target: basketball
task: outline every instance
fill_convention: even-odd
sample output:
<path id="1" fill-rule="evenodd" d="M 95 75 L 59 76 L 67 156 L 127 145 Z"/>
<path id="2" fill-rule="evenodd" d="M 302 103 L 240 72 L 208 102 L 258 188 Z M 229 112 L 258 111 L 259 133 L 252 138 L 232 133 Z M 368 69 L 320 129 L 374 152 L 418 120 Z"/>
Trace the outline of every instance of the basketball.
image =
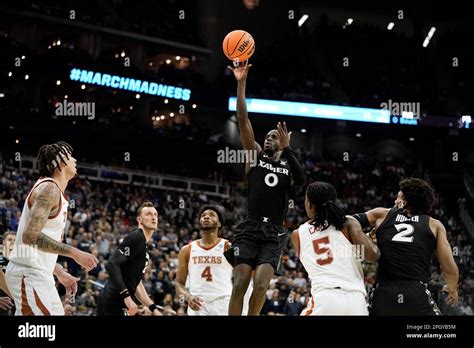
<path id="1" fill-rule="evenodd" d="M 252 56 L 255 51 L 255 42 L 252 36 L 247 32 L 243 30 L 235 30 L 227 34 L 223 41 L 223 50 L 225 55 L 231 60 L 235 62 L 242 62 L 248 60 Z"/>

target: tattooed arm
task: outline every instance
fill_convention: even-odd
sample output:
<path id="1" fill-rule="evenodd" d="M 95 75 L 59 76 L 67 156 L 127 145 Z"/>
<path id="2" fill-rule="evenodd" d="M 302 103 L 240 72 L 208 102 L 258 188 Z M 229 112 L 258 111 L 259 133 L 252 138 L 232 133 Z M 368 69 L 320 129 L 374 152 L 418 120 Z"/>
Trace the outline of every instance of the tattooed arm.
<path id="1" fill-rule="evenodd" d="M 78 264 L 89 270 L 94 269 L 97 264 L 97 259 L 91 254 L 85 253 L 67 244 L 57 241 L 43 233 L 42 231 L 49 217 L 53 211 L 62 207 L 57 207 L 61 193 L 58 187 L 53 182 L 44 182 L 36 188 L 31 197 L 33 201 L 23 234 L 22 241 L 23 243 L 31 246 L 35 246 L 40 250 L 44 252 L 72 257 Z"/>
<path id="2" fill-rule="evenodd" d="M 67 256 L 72 256 L 71 254 L 72 246 L 56 241 L 43 233 L 42 231 L 49 217 L 54 210 L 61 208 L 57 206 L 60 199 L 60 190 L 53 182 L 45 182 L 36 188 L 31 198 L 34 199 L 26 224 L 22 239 L 23 243 L 31 246 L 36 245 L 38 249 L 45 252 Z"/>

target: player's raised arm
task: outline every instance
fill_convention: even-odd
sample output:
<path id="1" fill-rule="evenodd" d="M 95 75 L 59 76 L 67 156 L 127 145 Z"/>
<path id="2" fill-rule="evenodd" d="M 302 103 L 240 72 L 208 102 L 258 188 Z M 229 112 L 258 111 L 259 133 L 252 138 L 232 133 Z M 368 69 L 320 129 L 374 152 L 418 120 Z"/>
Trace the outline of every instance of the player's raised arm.
<path id="1" fill-rule="evenodd" d="M 180 299 L 183 298 L 187 302 L 189 306 L 192 310 L 197 311 L 201 308 L 203 301 L 199 298 L 191 295 L 187 287 L 185 286 L 188 275 L 188 269 L 190 246 L 188 245 L 183 247 L 180 251 L 178 255 L 178 269 L 176 275 L 176 280 L 175 287 L 176 293 Z"/>
<path id="2" fill-rule="evenodd" d="M 255 142 L 254 132 L 250 121 L 248 117 L 246 99 L 245 95 L 246 87 L 246 82 L 249 69 L 252 65 L 247 62 L 241 63 L 244 65 L 234 68 L 228 67 L 233 73 L 237 81 L 237 116 L 241 139 L 244 150 L 255 150 L 259 152 L 262 150 L 259 144 Z"/>
<path id="3" fill-rule="evenodd" d="M 282 150 L 282 154 L 288 161 L 291 170 L 293 182 L 294 186 L 303 186 L 306 182 L 306 176 L 303 168 L 301 164 L 290 146 L 291 134 L 293 132 L 288 132 L 286 122 L 278 122 L 277 127 L 278 134 L 280 141 L 280 145 Z"/>
<path id="4" fill-rule="evenodd" d="M 453 256 L 451 247 L 447 239 L 446 230 L 441 222 L 430 217 L 430 227 L 435 230 L 437 235 L 436 242 L 436 254 L 440 264 L 446 284 L 443 288 L 443 291 L 448 293 L 447 304 L 458 304 L 458 295 L 457 286 L 459 278 L 459 271 L 454 259 Z"/>
<path id="5" fill-rule="evenodd" d="M 380 252 L 378 248 L 368 236 L 362 231 L 362 227 L 360 223 L 354 217 L 350 216 L 346 216 L 347 221 L 345 225 L 347 229 L 349 235 L 353 243 L 357 245 L 362 245 L 364 249 L 363 255 L 365 260 L 373 262 L 378 260 L 380 256 Z"/>
<path id="6" fill-rule="evenodd" d="M 57 185 L 51 182 L 45 182 L 36 188 L 30 213 L 28 217 L 22 239 L 23 243 L 31 246 L 35 246 L 40 250 L 44 252 L 71 257 L 88 271 L 96 267 L 98 260 L 91 254 L 85 253 L 67 244 L 55 240 L 42 232 L 49 217 L 55 209 L 59 209 L 58 205 L 61 193 Z"/>

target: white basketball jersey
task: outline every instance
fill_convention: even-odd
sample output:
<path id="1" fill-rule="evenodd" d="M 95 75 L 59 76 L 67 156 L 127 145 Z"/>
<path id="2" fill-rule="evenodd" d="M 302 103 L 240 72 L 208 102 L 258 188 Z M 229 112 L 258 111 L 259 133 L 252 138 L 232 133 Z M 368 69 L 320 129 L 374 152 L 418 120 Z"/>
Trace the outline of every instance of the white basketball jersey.
<path id="1" fill-rule="evenodd" d="M 194 296 L 201 297 L 205 302 L 219 297 L 230 296 L 232 292 L 232 267 L 228 262 L 223 254 L 228 241 L 224 239 L 219 239 L 214 247 L 206 248 L 202 247 L 199 240 L 191 242 L 189 246 L 188 282 L 189 292 Z"/>
<path id="2" fill-rule="evenodd" d="M 365 295 L 366 293 L 361 262 L 357 257 L 357 253 L 355 247 L 346 237 L 342 232 L 337 230 L 332 225 L 323 230 L 319 230 L 307 222 L 298 227 L 298 232 L 300 248 L 299 257 L 310 278 L 312 291 L 313 294 L 320 290 L 325 289 L 339 288 L 349 291 L 360 291 Z"/>
<path id="3" fill-rule="evenodd" d="M 54 182 L 53 178 L 40 178 L 35 184 L 33 188 L 28 195 L 25 202 L 20 219 L 17 234 L 16 241 L 12 252 L 10 255 L 10 261 L 22 265 L 29 267 L 53 272 L 58 256 L 57 254 L 49 253 L 41 251 L 34 247 L 22 243 L 23 234 L 30 211 L 30 197 L 34 189 L 40 184 L 46 181 Z M 62 193 L 59 202 L 60 208 L 54 217 L 49 217 L 41 232 L 53 239 L 57 241 L 62 241 L 62 235 L 65 229 L 67 217 L 68 202 Z"/>

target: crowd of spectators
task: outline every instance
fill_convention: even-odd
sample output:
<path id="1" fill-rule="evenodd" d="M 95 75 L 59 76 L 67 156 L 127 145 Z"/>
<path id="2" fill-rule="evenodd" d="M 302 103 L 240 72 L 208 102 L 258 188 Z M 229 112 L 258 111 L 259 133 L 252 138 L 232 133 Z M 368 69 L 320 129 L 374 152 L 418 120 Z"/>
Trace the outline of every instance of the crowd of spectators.
<path id="1" fill-rule="evenodd" d="M 60 257 L 59 261 L 74 275 L 81 278 L 75 303 L 64 297 L 66 315 L 94 315 L 98 296 L 108 278 L 105 265 L 111 254 L 123 237 L 127 235 L 136 224 L 135 217 L 137 209 L 142 202 L 152 200 L 159 211 L 159 227 L 148 246 L 151 262 L 144 276 L 145 287 L 156 304 L 163 306 L 165 315 L 186 315 L 186 305 L 175 296 L 174 286 L 178 260 L 177 255 L 181 247 L 200 237 L 196 215 L 202 205 L 210 203 L 218 204 L 225 210 L 226 224 L 223 236 L 231 240 L 233 227 L 245 216 L 246 198 L 244 189 L 235 188 L 229 198 L 213 198 L 201 192 L 173 192 L 107 182 L 96 182 L 79 177 L 70 183 L 66 192 L 70 200 L 70 207 L 65 236 L 65 242 L 97 256 L 101 262 L 95 269 L 86 274 L 72 259 Z M 300 158 L 304 164 L 309 180 L 324 180 L 335 184 L 339 194 L 338 203 L 348 214 L 364 211 L 377 206 L 389 207 L 393 205 L 398 183 L 401 177 L 418 174 L 413 170 L 401 164 L 376 162 L 367 157 L 360 156 L 353 161 L 337 163 L 313 158 L 310 153 L 298 150 Z M 443 280 L 437 261 L 433 261 L 430 289 L 442 310 L 448 314 L 472 314 L 474 280 L 472 276 L 473 264 L 471 250 L 472 242 L 467 231 L 456 216 L 446 214 L 442 206 L 438 206 L 433 215 L 444 223 L 460 272 L 459 292 L 461 301 L 458 306 L 448 307 L 444 302 L 441 290 Z M 269 315 L 298 315 L 307 303 L 311 284 L 292 247 L 289 243 L 283 255 L 281 274 L 272 278 L 262 313 Z M 20 172 L 3 167 L 0 174 L 0 233 L 9 230 L 16 232 L 24 200 L 37 177 L 30 171 Z M 295 191 L 291 201 L 286 226 L 290 231 L 306 220 L 303 202 L 304 191 Z M 365 283 L 368 291 L 375 280 L 375 264 L 364 263 Z M 64 289 L 60 286 L 60 294 L 64 296 Z"/>

